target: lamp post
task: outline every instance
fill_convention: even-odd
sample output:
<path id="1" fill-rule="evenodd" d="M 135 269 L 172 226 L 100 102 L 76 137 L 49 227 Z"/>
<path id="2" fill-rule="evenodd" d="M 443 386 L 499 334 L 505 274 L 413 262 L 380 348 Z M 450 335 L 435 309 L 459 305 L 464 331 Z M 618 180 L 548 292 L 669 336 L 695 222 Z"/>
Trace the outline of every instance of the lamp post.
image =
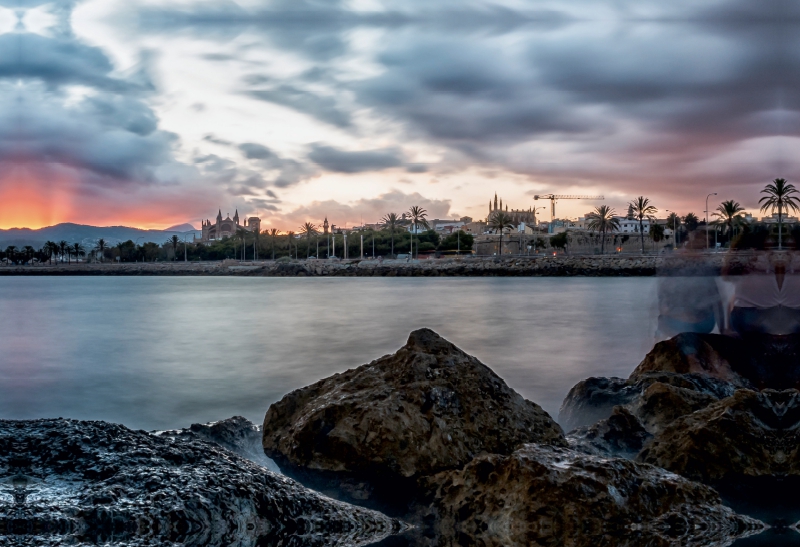
<path id="1" fill-rule="evenodd" d="M 184 238 L 184 261 L 185 263 L 188 262 L 187 255 L 186 238 L 188 235 L 188 233 L 185 233 Z"/>
<path id="2" fill-rule="evenodd" d="M 704 213 L 705 211 L 706 217 L 706 223 L 705 230 L 706 234 L 707 252 L 709 248 L 708 224 L 708 213 L 709 215 L 708 206 L 708 201 L 709 197 L 713 195 L 716 197 L 717 193 L 711 193 L 707 195 L 706 200 L 706 207 Z"/>
<path id="3" fill-rule="evenodd" d="M 534 230 L 538 227 L 536 219 L 536 211 L 539 209 L 543 209 L 546 207 L 534 207 L 533 210 Z M 533 237 L 533 246 L 534 256 L 536 253 L 536 235 L 534 232 Z"/>

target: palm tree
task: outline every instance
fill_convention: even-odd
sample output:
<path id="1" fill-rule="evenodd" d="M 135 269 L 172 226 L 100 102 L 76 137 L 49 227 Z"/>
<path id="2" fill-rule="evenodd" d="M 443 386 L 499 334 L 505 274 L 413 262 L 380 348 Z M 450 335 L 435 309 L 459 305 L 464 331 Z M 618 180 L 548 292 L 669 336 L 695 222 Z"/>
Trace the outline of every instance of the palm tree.
<path id="1" fill-rule="evenodd" d="M 515 225 L 511 216 L 503 211 L 499 210 L 495 212 L 490 216 L 488 226 L 500 235 L 500 240 L 498 256 L 502 256 L 502 233 L 507 228 L 513 228 Z"/>
<path id="2" fill-rule="evenodd" d="M 686 214 L 683 218 L 683 222 L 686 226 L 686 227 L 689 232 L 694 231 L 698 227 L 699 223 L 699 218 L 693 213 L 691 212 Z"/>
<path id="3" fill-rule="evenodd" d="M 727 226 L 731 238 L 733 237 L 734 223 L 739 221 L 741 217 L 740 213 L 745 210 L 739 203 L 733 200 L 729 200 L 721 203 L 717 208 L 717 212 L 712 215 L 718 217 L 718 222 Z"/>
<path id="4" fill-rule="evenodd" d="M 288 231 L 286 235 L 287 235 L 288 242 L 289 248 L 289 255 L 291 259 L 292 249 L 292 243 L 294 238 L 295 232 L 291 231 Z"/>
<path id="5" fill-rule="evenodd" d="M 86 256 L 85 248 L 81 244 L 76 242 L 72 247 L 72 252 L 76 257 L 76 262 L 80 256 Z"/>
<path id="6" fill-rule="evenodd" d="M 97 250 L 99 251 L 101 262 L 103 261 L 104 253 L 105 247 L 106 249 L 106 244 L 105 240 L 101 238 L 101 239 L 98 240 L 97 245 Z"/>
<path id="7" fill-rule="evenodd" d="M 66 241 L 63 240 L 58 243 L 58 249 L 59 247 L 62 262 L 63 262 L 63 258 L 66 252 L 69 245 Z"/>
<path id="8" fill-rule="evenodd" d="M 34 247 L 29 245 L 25 245 L 23 251 L 24 249 L 25 259 L 26 257 L 26 262 L 30 262 L 34 255 L 35 251 Z"/>
<path id="9" fill-rule="evenodd" d="M 386 229 L 390 230 L 391 246 L 391 255 L 394 256 L 394 236 L 396 229 L 401 225 L 401 220 L 399 216 L 395 213 L 389 213 L 381 219 L 381 226 Z"/>
<path id="10" fill-rule="evenodd" d="M 57 244 L 53 242 L 48 240 L 44 245 L 43 249 L 45 253 L 48 257 L 49 262 L 52 264 L 52 259 L 53 255 L 57 253 L 58 249 Z"/>
<path id="11" fill-rule="evenodd" d="M 773 213 L 777 207 L 779 232 L 778 236 L 779 250 L 782 250 L 782 219 L 784 211 L 797 211 L 800 204 L 800 199 L 796 196 L 797 190 L 792 184 L 788 184 L 786 180 L 782 178 L 776 178 L 761 191 L 761 193 L 767 194 L 759 200 L 761 207 L 761 211 L 765 211 L 770 208 Z"/>
<path id="12" fill-rule="evenodd" d="M 673 235 L 674 240 L 673 244 L 674 248 L 677 248 L 678 242 L 678 233 L 677 235 L 678 228 L 681 223 L 681 219 L 675 212 L 671 212 L 667 219 L 667 227 L 673 229 L 675 233 Z"/>
<path id="13" fill-rule="evenodd" d="M 413 247 L 413 235 L 415 231 L 417 231 L 420 226 L 429 229 L 429 224 L 426 218 L 427 212 L 425 209 L 418 206 L 413 206 L 409 209 L 408 214 L 412 226 L 411 239 L 411 257 L 414 258 Z M 418 256 L 418 249 L 417 254 Z"/>
<path id="14" fill-rule="evenodd" d="M 15 256 L 17 247 L 13 245 L 11 245 L 6 248 L 5 252 L 7 260 L 10 262 L 15 260 Z"/>
<path id="15" fill-rule="evenodd" d="M 118 257 L 120 264 L 122 261 L 122 256 L 123 250 L 125 246 L 123 242 L 120 242 L 116 245 L 116 249 L 117 247 L 119 253 L 119 257 Z"/>
<path id="16" fill-rule="evenodd" d="M 589 220 L 588 227 L 592 230 L 597 230 L 601 232 L 601 254 L 604 254 L 604 247 L 606 232 L 610 230 L 613 231 L 619 229 L 620 222 L 615 216 L 615 210 L 606 205 L 600 205 L 592 212 L 587 215 L 585 219 Z"/>
<path id="17" fill-rule="evenodd" d="M 628 204 L 630 205 L 629 210 L 632 210 L 634 219 L 639 220 L 639 231 L 641 243 L 642 253 L 643 255 L 645 251 L 644 246 L 643 219 L 650 218 L 659 210 L 650 204 L 649 199 L 642 196 L 640 196 Z"/>
<path id="18" fill-rule="evenodd" d="M 275 258 L 275 241 L 280 232 L 278 229 L 272 228 L 274 229 L 271 229 L 267 232 L 271 239 L 271 243 L 272 259 L 274 262 Z"/>
<path id="19" fill-rule="evenodd" d="M 305 222 L 300 228 L 301 233 L 305 234 L 307 242 L 307 259 L 310 258 L 310 240 L 312 236 L 318 234 L 317 228 L 314 224 L 309 222 Z"/>

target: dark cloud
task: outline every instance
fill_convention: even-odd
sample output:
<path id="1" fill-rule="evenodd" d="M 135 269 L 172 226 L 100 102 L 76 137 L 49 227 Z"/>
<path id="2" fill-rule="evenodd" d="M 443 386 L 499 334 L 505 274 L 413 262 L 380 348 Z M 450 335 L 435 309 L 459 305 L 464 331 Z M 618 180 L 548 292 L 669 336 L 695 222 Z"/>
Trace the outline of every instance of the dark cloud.
<path id="1" fill-rule="evenodd" d="M 315 144 L 308 155 L 309 159 L 328 171 L 344 173 L 356 173 L 372 171 L 380 171 L 400 166 L 404 163 L 402 151 L 398 148 L 390 148 L 361 151 L 344 151 L 331 146 Z"/>
<path id="2" fill-rule="evenodd" d="M 346 128 L 351 126 L 351 119 L 350 114 L 340 108 L 335 98 L 330 96 L 321 96 L 287 84 L 281 84 L 267 89 L 248 89 L 245 94 L 257 99 L 285 106 L 337 127 Z"/>
<path id="3" fill-rule="evenodd" d="M 239 145 L 239 148 L 247 159 L 257 159 L 262 160 L 275 158 L 277 156 L 271 150 L 264 146 L 256 143 L 244 143 Z"/>

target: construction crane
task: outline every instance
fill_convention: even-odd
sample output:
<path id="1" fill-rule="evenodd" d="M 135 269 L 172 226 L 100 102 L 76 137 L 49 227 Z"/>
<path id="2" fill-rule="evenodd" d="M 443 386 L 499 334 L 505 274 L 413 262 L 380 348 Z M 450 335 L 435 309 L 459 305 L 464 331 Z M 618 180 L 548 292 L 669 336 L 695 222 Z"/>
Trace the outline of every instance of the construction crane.
<path id="1" fill-rule="evenodd" d="M 544 195 L 534 195 L 534 200 L 545 199 L 549 199 L 551 202 L 551 223 L 555 218 L 555 205 L 557 200 L 564 199 L 598 200 L 604 200 L 604 196 L 571 195 L 563 195 L 548 194 Z"/>

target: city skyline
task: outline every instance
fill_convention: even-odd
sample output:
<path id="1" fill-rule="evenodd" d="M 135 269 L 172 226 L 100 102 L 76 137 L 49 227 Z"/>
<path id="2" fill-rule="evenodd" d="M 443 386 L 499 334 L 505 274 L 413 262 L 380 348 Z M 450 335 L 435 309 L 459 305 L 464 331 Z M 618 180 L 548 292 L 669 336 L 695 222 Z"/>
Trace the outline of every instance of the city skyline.
<path id="1" fill-rule="evenodd" d="M 534 206 L 534 193 L 599 194 L 620 213 L 638 195 L 647 195 L 658 208 L 703 216 L 705 195 L 717 191 L 719 201 L 733 199 L 755 213 L 761 187 L 778 176 L 796 183 L 800 168 L 789 152 L 800 136 L 800 104 L 790 90 L 797 89 L 799 8 L 787 3 L 712 2 L 699 7 L 690 2 L 526 2 L 514 0 L 393 4 L 379 0 L 332 1 L 210 2 L 91 0 L 80 1 L 0 0 L 0 228 L 47 226 L 63 222 L 160 228 L 189 221 L 197 227 L 219 209 L 259 214 L 265 225 L 286 229 L 326 216 L 341 225 L 376 221 L 388 212 L 402 212 L 415 204 L 427 209 L 431 218 L 485 217 L 486 202 L 496 191 L 517 209 Z M 596 204 L 561 202 L 558 216 L 581 217 Z"/>

